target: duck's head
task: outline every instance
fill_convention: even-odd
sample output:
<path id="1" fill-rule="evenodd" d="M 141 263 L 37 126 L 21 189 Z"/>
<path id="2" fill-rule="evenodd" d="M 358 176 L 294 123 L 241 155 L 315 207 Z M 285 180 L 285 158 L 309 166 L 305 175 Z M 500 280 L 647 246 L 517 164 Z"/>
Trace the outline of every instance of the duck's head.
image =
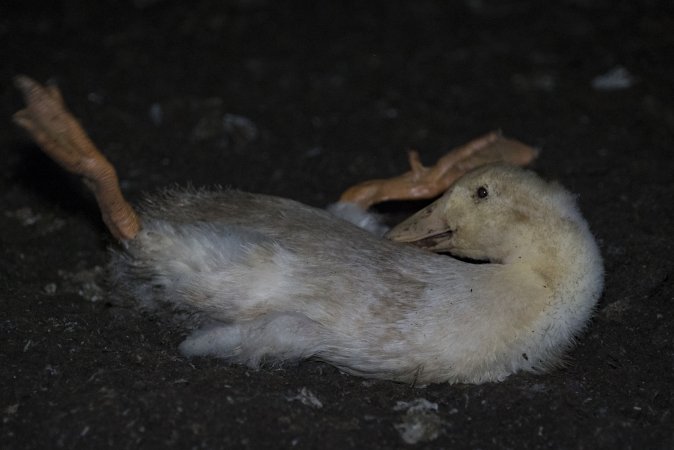
<path id="1" fill-rule="evenodd" d="M 578 212 L 573 197 L 558 184 L 545 182 L 533 172 L 510 166 L 500 165 L 487 165 L 468 173 L 455 183 L 443 196 L 390 231 L 387 237 L 395 241 L 412 243 L 435 252 L 447 252 L 460 257 L 500 262 L 522 254 L 534 240 L 546 240 L 546 234 L 555 232 L 555 227 L 568 220 L 584 222 Z"/>

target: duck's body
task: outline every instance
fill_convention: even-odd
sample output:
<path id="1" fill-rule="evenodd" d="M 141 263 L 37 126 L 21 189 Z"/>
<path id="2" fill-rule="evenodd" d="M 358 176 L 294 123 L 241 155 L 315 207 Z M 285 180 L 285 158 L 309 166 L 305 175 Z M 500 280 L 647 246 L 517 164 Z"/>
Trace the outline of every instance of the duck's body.
<path id="1" fill-rule="evenodd" d="M 467 263 L 373 235 L 326 212 L 288 200 L 231 191 L 170 191 L 150 199 L 136 212 L 122 196 L 113 167 L 95 147 L 66 108 L 58 89 L 19 75 L 15 80 L 28 105 L 13 117 L 52 158 L 68 170 L 84 177 L 96 196 L 106 225 L 124 247 L 114 255 L 112 267 L 120 287 L 145 304 L 161 303 L 195 312 L 203 325 L 180 345 L 185 355 L 213 355 L 257 367 L 261 362 L 319 358 L 355 374 L 416 383 L 497 381 L 519 370 L 536 371 L 554 364 L 588 320 L 603 287 L 603 267 L 598 248 L 571 195 L 558 185 L 545 183 L 533 173 L 506 166 L 486 166 L 464 175 L 438 200 L 393 230 L 387 237 L 466 258 L 488 261 L 487 265 Z M 469 169 L 494 160 L 524 164 L 536 155 L 533 149 L 490 133 L 447 154 L 433 169 L 423 167 L 414 154 L 410 157 L 411 171 L 393 180 L 365 184 L 349 194 L 363 205 L 387 198 L 429 198 L 442 191 Z"/>
<path id="2" fill-rule="evenodd" d="M 150 199 L 140 211 L 143 229 L 114 260 L 114 267 L 123 285 L 139 299 L 153 299 L 196 312 L 213 320 L 187 338 L 180 347 L 186 355 L 212 355 L 254 366 L 266 361 L 284 361 L 314 357 L 333 364 L 349 372 L 372 377 L 422 383 L 446 381 L 479 382 L 500 380 L 519 370 L 541 370 L 553 364 L 587 320 L 601 290 L 601 260 L 593 239 L 569 196 L 559 187 L 556 193 L 571 210 L 552 220 L 560 223 L 558 232 L 540 231 L 544 241 L 527 243 L 527 250 L 513 260 L 490 264 L 472 264 L 377 237 L 325 212 L 290 200 L 231 191 L 171 191 Z M 490 258 L 482 253 L 465 256 Z"/>

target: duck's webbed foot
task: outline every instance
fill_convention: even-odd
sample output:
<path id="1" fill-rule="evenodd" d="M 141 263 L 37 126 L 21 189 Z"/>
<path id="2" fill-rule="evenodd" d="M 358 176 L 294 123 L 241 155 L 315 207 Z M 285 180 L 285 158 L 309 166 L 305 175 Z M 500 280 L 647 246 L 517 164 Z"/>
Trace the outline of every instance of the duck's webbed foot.
<path id="1" fill-rule="evenodd" d="M 497 132 L 491 132 L 453 150 L 438 160 L 434 166 L 428 167 L 423 166 L 416 151 L 409 151 L 409 161 L 411 170 L 401 175 L 387 179 L 368 180 L 351 187 L 342 194 L 339 201 L 356 204 L 365 209 L 377 203 L 394 200 L 417 200 L 430 199 L 442 194 L 459 178 L 467 172 L 482 165 L 495 162 L 502 162 L 515 165 L 527 165 L 538 155 L 535 149 L 516 140 L 506 138 Z"/>
<path id="2" fill-rule="evenodd" d="M 95 194 L 103 219 L 111 233 L 120 240 L 133 239 L 140 229 L 140 222 L 135 212 L 122 195 L 115 169 L 91 141 L 79 123 L 67 109 L 57 86 L 44 86 L 25 76 L 17 76 L 14 81 L 18 89 L 22 92 L 27 106 L 13 115 L 14 122 L 26 130 L 46 154 L 68 171 L 83 177 L 86 184 Z"/>

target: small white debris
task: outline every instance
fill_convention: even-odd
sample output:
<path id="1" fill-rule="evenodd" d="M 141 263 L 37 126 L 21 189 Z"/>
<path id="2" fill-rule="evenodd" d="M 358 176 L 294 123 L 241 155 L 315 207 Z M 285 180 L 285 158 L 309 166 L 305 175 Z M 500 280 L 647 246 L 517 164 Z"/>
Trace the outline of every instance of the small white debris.
<path id="1" fill-rule="evenodd" d="M 314 146 L 316 147 L 312 147 L 305 152 L 305 156 L 309 158 L 313 158 L 319 156 L 323 151 L 323 149 L 319 146 Z"/>
<path id="2" fill-rule="evenodd" d="M 49 295 L 53 295 L 55 294 L 57 290 L 57 286 L 56 283 L 52 283 L 54 282 L 46 284 L 43 288 L 44 292 Z"/>
<path id="3" fill-rule="evenodd" d="M 445 422 L 436 414 L 438 410 L 438 404 L 429 401 L 423 398 L 419 398 L 408 402 L 402 401 L 398 401 L 393 409 L 396 411 L 401 411 L 406 410 L 401 422 L 394 425 L 404 442 L 411 444 L 431 441 L 435 439 L 439 436 L 443 429 Z"/>
<path id="4" fill-rule="evenodd" d="M 87 96 L 88 101 L 98 105 L 103 104 L 104 100 L 104 98 L 102 94 L 95 92 L 90 92 Z"/>
<path id="5" fill-rule="evenodd" d="M 438 411 L 438 404 L 427 400 L 423 398 L 418 398 L 408 402 L 404 401 L 398 401 L 394 407 L 394 411 L 398 411 L 407 410 L 407 413 L 421 413 L 433 411 L 436 412 Z"/>
<path id="6" fill-rule="evenodd" d="M 302 404 L 318 409 L 322 408 L 323 406 L 322 402 L 309 390 L 305 387 L 302 387 L 296 396 L 288 396 L 285 398 L 289 401 L 300 401 Z"/>
<path id="7" fill-rule="evenodd" d="M 625 316 L 629 311 L 632 307 L 631 303 L 628 298 L 623 298 L 615 301 L 605 306 L 601 309 L 600 314 L 606 318 L 613 321 L 619 322 L 624 319 Z"/>
<path id="8" fill-rule="evenodd" d="M 151 122 L 156 126 L 160 126 L 163 122 L 163 109 L 159 103 L 153 103 L 149 109 L 149 115 Z"/>
<path id="9" fill-rule="evenodd" d="M 218 98 L 204 100 L 200 106 L 203 110 L 203 116 L 197 123 L 192 132 L 192 138 L 196 141 L 203 141 L 216 138 L 223 140 L 228 144 L 245 144 L 258 138 L 259 132 L 257 127 L 252 120 L 243 116 L 229 113 L 222 115 L 220 113 L 222 100 Z"/>
<path id="10" fill-rule="evenodd" d="M 16 219 L 24 226 L 31 226 L 38 222 L 41 218 L 41 214 L 34 213 L 30 207 L 24 207 L 13 211 L 6 211 L 4 216 Z"/>
<path id="11" fill-rule="evenodd" d="M 252 141 L 256 139 L 258 135 L 258 128 L 251 120 L 243 116 L 232 114 L 225 114 L 222 121 L 223 127 L 226 133 L 230 135 L 241 135 L 245 141 Z"/>
<path id="12" fill-rule="evenodd" d="M 546 74 L 542 74 L 537 76 L 533 80 L 533 85 L 539 89 L 545 91 L 550 92 L 555 90 L 557 84 L 556 80 L 552 75 Z"/>
<path id="13" fill-rule="evenodd" d="M 540 393 L 542 392 L 546 392 L 548 388 L 547 387 L 545 384 L 541 383 L 536 383 L 532 385 L 531 385 L 529 389 L 534 392 Z"/>
<path id="14" fill-rule="evenodd" d="M 63 278 L 62 289 L 67 292 L 75 291 L 80 296 L 88 301 L 95 302 L 102 300 L 104 297 L 104 289 L 97 283 L 104 277 L 104 271 L 102 267 L 98 266 L 92 268 L 73 273 L 59 270 L 58 274 Z"/>
<path id="15" fill-rule="evenodd" d="M 630 88 L 634 83 L 634 78 L 626 68 L 622 66 L 616 66 L 605 73 L 596 77 L 592 81 L 592 86 L 595 90 L 604 91 L 620 90 Z"/>

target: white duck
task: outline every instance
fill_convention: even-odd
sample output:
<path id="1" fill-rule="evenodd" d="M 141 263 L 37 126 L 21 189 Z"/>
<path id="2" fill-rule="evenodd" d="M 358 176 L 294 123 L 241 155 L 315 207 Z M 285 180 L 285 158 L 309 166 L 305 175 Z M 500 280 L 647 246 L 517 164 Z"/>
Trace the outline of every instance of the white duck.
<path id="1" fill-rule="evenodd" d="M 389 236 L 395 240 L 414 242 L 426 248 L 490 263 L 474 264 L 374 236 L 324 211 L 289 200 L 234 191 L 199 191 L 171 190 L 148 198 L 140 208 L 138 226 L 114 228 L 127 219 L 114 219 L 119 202 L 103 212 L 111 231 L 125 243 L 123 251 L 114 252 L 112 266 L 121 287 L 136 297 L 195 312 L 203 325 L 186 338 L 179 348 L 187 356 L 211 355 L 255 367 L 265 362 L 318 358 L 356 375 L 416 383 L 498 381 L 517 371 L 541 371 L 554 365 L 585 325 L 603 288 L 603 267 L 599 250 L 571 195 L 558 185 L 546 183 L 530 171 L 492 164 L 463 176 L 444 196 L 394 229 Z M 52 111 L 44 98 L 36 104 L 34 98 L 47 95 L 59 101 L 55 90 L 39 92 L 40 86 L 28 79 L 18 80 L 30 106 L 15 117 L 50 155 L 66 167 L 88 177 L 83 157 L 73 170 L 71 145 L 50 137 L 41 109 Z M 100 200 L 102 195 L 95 179 L 93 188 Z M 132 209 L 123 217 L 137 217 Z M 114 171 L 105 173 L 116 182 Z"/>

